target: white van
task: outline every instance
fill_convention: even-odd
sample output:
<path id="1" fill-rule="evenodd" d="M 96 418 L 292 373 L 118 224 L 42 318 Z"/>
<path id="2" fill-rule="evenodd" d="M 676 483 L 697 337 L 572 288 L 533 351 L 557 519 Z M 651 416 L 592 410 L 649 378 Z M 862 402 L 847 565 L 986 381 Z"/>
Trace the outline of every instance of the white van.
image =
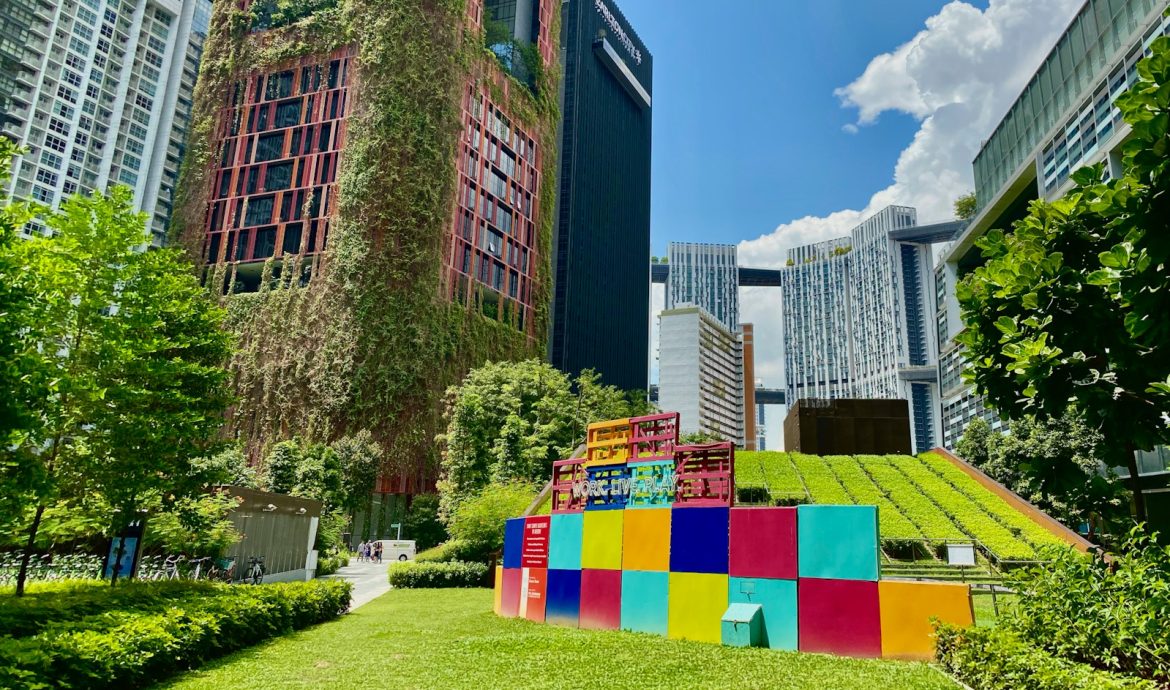
<path id="1" fill-rule="evenodd" d="M 403 561 L 414 560 L 416 553 L 416 542 L 413 540 L 379 540 L 383 549 L 382 557 L 384 561 Z"/>

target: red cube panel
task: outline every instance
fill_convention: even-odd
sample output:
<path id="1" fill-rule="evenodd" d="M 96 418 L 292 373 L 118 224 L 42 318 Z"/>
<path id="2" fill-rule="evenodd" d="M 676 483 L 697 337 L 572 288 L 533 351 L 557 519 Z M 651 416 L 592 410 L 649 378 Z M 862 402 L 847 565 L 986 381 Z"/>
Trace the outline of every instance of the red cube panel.
<path id="1" fill-rule="evenodd" d="M 800 651 L 863 657 L 880 657 L 882 652 L 878 583 L 873 581 L 801 578 L 798 582 L 798 634 Z"/>
<path id="2" fill-rule="evenodd" d="M 579 627 L 583 629 L 619 629 L 621 614 L 621 593 L 622 571 L 618 570 L 582 569 Z"/>
<path id="3" fill-rule="evenodd" d="M 548 562 L 550 530 L 550 516 L 546 515 L 526 517 L 524 528 L 524 533 L 521 560 L 522 567 L 543 569 L 547 568 Z"/>
<path id="4" fill-rule="evenodd" d="M 536 622 L 544 622 L 546 609 L 547 575 L 547 570 L 540 568 L 526 568 L 522 571 L 526 579 L 522 594 L 524 601 L 521 608 L 523 617 Z"/>
<path id="5" fill-rule="evenodd" d="M 729 442 L 716 443 L 675 447 L 676 505 L 695 506 L 732 506 L 734 502 L 734 446 Z"/>
<path id="6" fill-rule="evenodd" d="M 520 601 L 523 579 L 523 571 L 518 568 L 504 568 L 503 573 L 501 615 L 505 617 L 515 617 L 519 616 Z"/>
<path id="7" fill-rule="evenodd" d="M 797 510 L 793 507 L 743 507 L 730 509 L 730 541 L 729 576 L 736 577 L 783 579 L 795 580 L 798 576 L 797 559 Z"/>
<path id="8" fill-rule="evenodd" d="M 572 458 L 553 462 L 552 490 L 552 513 L 581 512 L 584 508 L 585 496 L 574 493 L 574 484 L 587 480 L 584 466 L 585 458 Z"/>
<path id="9" fill-rule="evenodd" d="M 665 460 L 672 460 L 674 456 L 674 449 L 678 441 L 679 412 L 669 412 L 629 419 L 632 429 L 630 441 L 630 462 Z"/>

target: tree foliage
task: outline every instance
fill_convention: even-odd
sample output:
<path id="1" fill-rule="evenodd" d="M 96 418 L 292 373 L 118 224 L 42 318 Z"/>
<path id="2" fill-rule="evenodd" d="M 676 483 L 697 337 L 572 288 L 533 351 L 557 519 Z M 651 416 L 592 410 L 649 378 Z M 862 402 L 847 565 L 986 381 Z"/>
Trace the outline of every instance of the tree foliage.
<path id="1" fill-rule="evenodd" d="M 488 486 L 478 493 L 462 502 L 452 513 L 448 522 L 448 530 L 452 538 L 468 544 L 478 559 L 486 559 L 493 553 L 502 550 L 505 524 L 506 519 L 520 516 L 535 498 L 537 493 L 532 484 L 514 480 Z"/>
<path id="2" fill-rule="evenodd" d="M 962 280 L 956 291 L 967 329 L 959 336 L 969 365 L 965 375 L 1005 418 L 1058 418 L 1072 404 L 1088 425 L 1104 434 L 1111 465 L 1128 465 L 1136 488 L 1138 474 L 1133 452 L 1170 441 L 1170 321 L 1164 317 L 1170 312 L 1170 164 L 1170 38 L 1161 37 L 1151 45 L 1152 56 L 1138 63 L 1139 82 L 1116 102 L 1134 133 L 1125 146 L 1122 176 L 1105 182 L 1101 165 L 1082 169 L 1073 174 L 1074 188 L 1057 202 L 1036 201 L 1011 234 L 994 229 L 978 242 L 987 263 Z M 1138 519 L 1146 519 L 1142 493 L 1133 492 Z"/>
<path id="3" fill-rule="evenodd" d="M 977 212 L 977 200 L 974 192 L 970 192 L 957 198 L 954 202 L 953 207 L 956 218 L 960 220 L 969 220 L 975 216 Z"/>
<path id="4" fill-rule="evenodd" d="M 648 404 L 613 387 L 601 384 L 597 373 L 587 370 L 577 378 L 575 389 L 569 377 L 546 363 L 536 360 L 490 363 L 468 373 L 461 385 L 447 390 L 447 433 L 439 438 L 443 449 L 441 480 L 439 484 L 442 515 L 449 517 L 457 504 L 491 482 L 502 482 L 514 479 L 532 483 L 548 481 L 554 460 L 566 457 L 584 440 L 587 425 L 592 422 L 628 417 L 645 412 Z"/>
<path id="5" fill-rule="evenodd" d="M 1103 435 L 1089 427 L 1073 412 L 1060 417 L 1041 421 L 1029 418 L 1011 421 L 1008 434 L 997 433 L 981 418 L 971 421 L 956 449 L 964 459 L 1075 530 L 1087 522 L 1093 530 L 1123 516 L 1124 489 L 1114 473 L 1102 470 L 1106 458 Z"/>
<path id="6" fill-rule="evenodd" d="M 415 541 L 419 551 L 431 548 L 445 541 L 447 537 L 447 531 L 439 516 L 439 496 L 435 494 L 421 494 L 413 497 L 405 518 L 403 522 L 403 532 L 406 537 Z"/>
<path id="7" fill-rule="evenodd" d="M 221 327 L 223 312 L 208 299 L 189 265 L 177 250 L 138 251 L 147 242 L 146 215 L 133 211 L 131 190 L 117 186 L 108 193 L 71 197 L 56 211 L 43 211 L 42 220 L 52 233 L 4 246 L 2 264 L 21 268 L 17 284 L 32 295 L 23 327 L 8 346 L 17 352 L 23 378 L 52 383 L 42 394 L 28 402 L 32 420 L 6 450 L 6 465 L 37 481 L 24 483 L 18 503 L 34 506 L 25 549 L 28 562 L 45 509 L 58 500 L 80 500 L 95 494 L 112 510 L 111 529 L 159 496 L 166 503 L 200 491 L 197 474 L 191 471 L 192 460 L 218 450 L 217 433 L 230 398 L 224 364 L 231 350 L 231 338 Z M 23 591 L 23 565 L 17 592 Z"/>

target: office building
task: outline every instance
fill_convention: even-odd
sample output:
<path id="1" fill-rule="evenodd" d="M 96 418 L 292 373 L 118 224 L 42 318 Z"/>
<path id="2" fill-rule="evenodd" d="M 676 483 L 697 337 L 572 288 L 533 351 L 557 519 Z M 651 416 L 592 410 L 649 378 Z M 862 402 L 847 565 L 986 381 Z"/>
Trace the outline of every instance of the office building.
<path id="1" fill-rule="evenodd" d="M 706 432 L 721 439 L 733 441 L 739 447 L 744 447 L 744 377 L 740 337 L 726 328 L 719 320 L 699 306 L 681 305 L 660 314 L 659 405 L 661 409 L 680 412 L 680 433 Z"/>
<path id="2" fill-rule="evenodd" d="M 652 55 L 613 0 L 566 0 L 562 6 L 561 62 L 564 66 L 561 99 L 561 121 L 557 223 L 554 242 L 554 288 L 549 356 L 552 365 L 572 375 L 588 367 L 599 372 L 604 383 L 631 390 L 648 388 L 650 279 L 649 275 Z"/>
<path id="3" fill-rule="evenodd" d="M 669 310 L 683 304 L 691 304 L 699 306 L 718 319 L 728 330 L 735 332 L 739 326 L 739 305 L 738 294 L 739 284 L 736 246 L 731 245 L 671 242 L 668 248 L 668 260 L 669 272 L 665 292 L 665 308 Z"/>
<path id="4" fill-rule="evenodd" d="M 0 131 L 29 148 L 15 163 L 8 194 L 56 206 L 72 193 L 103 190 L 118 183 L 132 188 L 134 205 L 147 213 L 155 246 L 164 243 L 192 105 L 192 95 L 211 10 L 211 0 L 80 0 L 76 2 L 14 0 L 0 20 Z M 34 223 L 26 231 L 41 230 Z"/>
<path id="5" fill-rule="evenodd" d="M 185 206 L 175 210 L 183 244 L 203 260 L 205 280 L 224 297 L 242 344 L 263 356 L 238 357 L 231 363 L 240 401 L 228 424 L 254 457 L 273 442 L 316 429 L 325 437 L 367 428 L 382 445 L 395 474 L 382 477 L 379 491 L 412 493 L 432 489 L 438 460 L 433 437 L 442 430 L 443 392 L 482 362 L 539 357 L 547 341 L 556 142 L 555 112 L 537 107 L 538 98 L 555 99 L 558 68 L 555 34 L 560 2 L 532 0 L 527 27 L 547 72 L 526 80 L 487 47 L 483 25 L 502 4 L 479 1 L 435 6 L 407 21 L 385 13 L 378 2 L 353 0 L 342 13 L 306 5 L 303 17 L 253 11 L 254 23 L 239 39 L 211 35 L 209 64 L 236 63 L 238 72 L 203 74 L 193 130 L 213 132 L 209 139 L 191 139 L 208 168 L 184 170 Z M 229 22 L 216 22 L 212 31 L 228 31 Z M 275 52 L 280 59 L 251 63 Z"/>
<path id="6" fill-rule="evenodd" d="M 739 326 L 741 362 L 739 368 L 741 372 L 743 408 L 743 447 L 747 450 L 759 450 L 758 443 L 757 418 L 757 406 L 755 394 L 756 383 L 754 363 L 755 346 L 754 341 L 754 326 L 750 323 L 744 323 Z"/>
<path id="7" fill-rule="evenodd" d="M 1164 0 L 1090 0 L 1086 1 L 994 131 L 983 143 L 973 164 L 978 212 L 964 232 L 948 247 L 936 268 L 938 298 L 936 317 L 943 405 L 943 445 L 953 449 L 970 420 L 982 416 L 1000 428 L 997 416 L 961 377 L 963 365 L 961 348 L 952 340 L 962 329 L 954 288 L 956 282 L 982 262 L 975 241 L 992 228 L 1008 229 L 1027 213 L 1029 203 L 1038 198 L 1057 200 L 1071 187 L 1070 174 L 1082 166 L 1104 162 L 1107 176 L 1120 173 L 1121 147 L 1131 131 L 1113 102 L 1137 80 L 1136 65 L 1156 37 L 1170 33 L 1170 18 L 1162 16 L 1169 4 Z"/>
<path id="8" fill-rule="evenodd" d="M 765 411 L 768 405 L 758 404 L 756 406 L 757 413 L 756 436 L 756 450 L 763 451 L 767 450 L 766 439 L 766 418 Z M 763 384 L 761 379 L 756 379 L 756 388 L 762 388 Z"/>
<path id="9" fill-rule="evenodd" d="M 914 208 L 889 206 L 854 228 L 849 236 L 791 249 L 782 276 L 782 301 L 787 401 L 791 405 L 802 399 L 903 399 L 909 401 L 911 434 L 916 452 L 935 447 L 939 435 L 937 366 L 934 334 L 926 319 L 933 310 L 932 294 L 929 290 L 931 243 L 952 237 L 958 224 L 918 227 Z"/>

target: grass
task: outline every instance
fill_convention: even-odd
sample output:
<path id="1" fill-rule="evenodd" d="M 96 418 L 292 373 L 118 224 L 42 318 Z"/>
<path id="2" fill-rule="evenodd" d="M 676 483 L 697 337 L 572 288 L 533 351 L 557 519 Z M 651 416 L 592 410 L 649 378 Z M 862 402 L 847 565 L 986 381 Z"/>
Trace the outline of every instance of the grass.
<path id="1" fill-rule="evenodd" d="M 218 689 L 228 687 L 328 688 L 618 688 L 784 688 L 952 690 L 959 687 L 933 667 L 919 663 L 855 659 L 761 649 L 745 649 L 673 640 L 651 635 L 611 631 L 586 631 L 496 617 L 491 611 L 492 591 L 479 590 L 394 590 L 341 619 L 249 649 L 182 676 L 164 687 L 174 690 Z"/>

